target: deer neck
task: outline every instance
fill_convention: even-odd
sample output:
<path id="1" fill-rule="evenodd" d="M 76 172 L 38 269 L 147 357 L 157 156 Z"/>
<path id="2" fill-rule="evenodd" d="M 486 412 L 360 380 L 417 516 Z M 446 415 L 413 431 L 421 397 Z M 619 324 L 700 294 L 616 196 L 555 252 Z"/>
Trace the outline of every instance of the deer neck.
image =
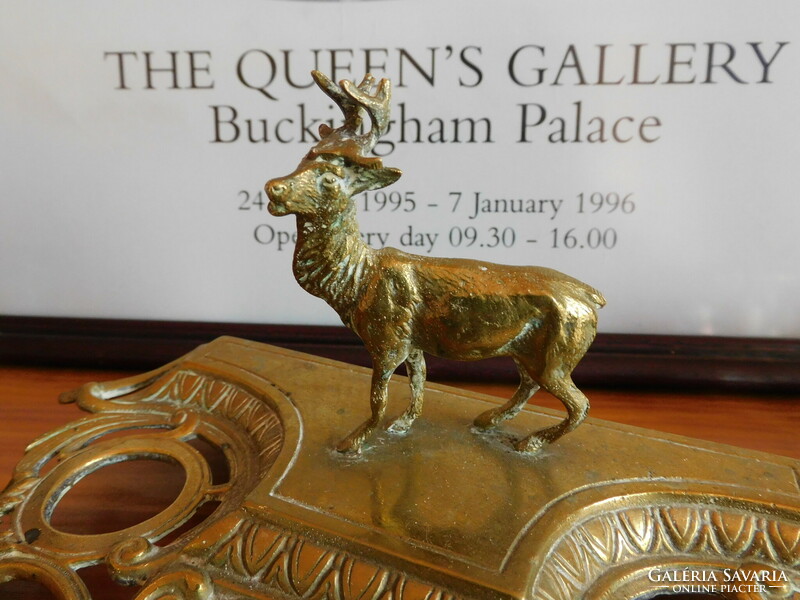
<path id="1" fill-rule="evenodd" d="M 335 309 L 345 323 L 349 325 L 356 298 L 362 288 L 372 262 L 373 250 L 363 242 L 355 216 L 355 207 L 351 206 L 346 213 L 339 215 L 329 222 L 319 218 L 308 219 L 298 216 L 298 237 L 294 255 L 293 270 L 298 283 L 308 292 L 323 299 Z"/>

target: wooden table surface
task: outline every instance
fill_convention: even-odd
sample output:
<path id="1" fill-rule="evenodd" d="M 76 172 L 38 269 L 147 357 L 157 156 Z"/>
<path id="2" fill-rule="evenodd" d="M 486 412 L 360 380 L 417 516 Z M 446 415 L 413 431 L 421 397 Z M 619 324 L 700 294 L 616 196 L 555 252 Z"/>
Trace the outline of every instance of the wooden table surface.
<path id="1" fill-rule="evenodd" d="M 773 453 L 800 459 L 800 396 L 672 392 L 668 390 L 646 391 L 602 389 L 584 389 L 592 404 L 591 417 Z M 127 371 L 99 371 L 50 368 L 0 367 L 0 488 L 4 487 L 27 444 L 43 433 L 83 415 L 74 405 L 57 404 L 58 393 L 76 388 L 86 382 L 112 380 L 133 374 Z M 53 516 L 65 527 L 76 533 L 95 533 L 112 523 L 117 525 L 126 520 L 126 526 L 156 513 L 173 499 L 182 484 L 171 465 L 152 465 L 153 461 L 140 461 L 150 470 L 148 479 L 153 480 L 153 468 L 164 481 L 163 485 L 136 486 L 142 465 L 116 465 L 122 469 L 107 481 L 94 480 L 68 494 Z M 98 598 L 133 598 L 136 589 L 114 587 L 102 567 L 86 569 L 86 579 Z M 0 597 L 7 600 L 49 598 L 48 593 L 27 582 L 0 583 Z M 444 382 L 476 391 L 509 398 L 514 386 L 474 383 Z M 534 399 L 533 404 L 561 409 L 560 402 L 541 391 Z"/>

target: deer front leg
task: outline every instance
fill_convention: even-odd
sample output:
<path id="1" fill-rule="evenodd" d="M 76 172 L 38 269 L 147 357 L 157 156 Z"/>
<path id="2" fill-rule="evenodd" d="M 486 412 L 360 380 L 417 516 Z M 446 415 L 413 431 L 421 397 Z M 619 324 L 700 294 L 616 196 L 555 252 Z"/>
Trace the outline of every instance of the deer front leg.
<path id="1" fill-rule="evenodd" d="M 411 393 L 412 397 L 411 402 L 405 412 L 392 423 L 389 425 L 388 430 L 394 433 L 405 433 L 420 414 L 422 409 L 424 390 L 424 383 L 426 379 L 426 366 L 422 350 L 412 350 L 406 361 L 410 383 Z"/>
<path id="2" fill-rule="evenodd" d="M 372 435 L 382 419 L 386 409 L 388 390 L 388 382 L 395 368 L 381 368 L 376 364 L 373 369 L 370 400 L 371 416 L 336 446 L 336 451 L 344 453 L 358 453 L 365 440 Z"/>

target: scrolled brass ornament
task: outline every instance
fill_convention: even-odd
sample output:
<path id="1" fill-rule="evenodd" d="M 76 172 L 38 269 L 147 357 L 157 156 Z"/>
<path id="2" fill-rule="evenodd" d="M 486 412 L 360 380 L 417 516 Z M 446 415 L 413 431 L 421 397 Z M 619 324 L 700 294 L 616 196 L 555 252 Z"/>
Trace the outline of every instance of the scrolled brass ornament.
<path id="1" fill-rule="evenodd" d="M 369 73 L 358 86 L 346 80 L 337 85 L 319 71 L 312 72 L 317 85 L 343 110 L 345 123 L 339 128 L 320 125 L 320 140 L 301 161 L 294 172 L 266 183 L 270 213 L 277 216 L 293 214 L 297 217 L 297 240 L 292 269 L 298 282 L 308 292 L 325 300 L 363 341 L 374 363 L 370 400 L 371 416 L 336 446 L 340 452 L 358 452 L 383 421 L 387 402 L 387 385 L 392 374 L 404 361 L 409 373 L 412 400 L 405 412 L 387 427 L 394 433 L 406 433 L 422 410 L 426 371 L 424 353 L 455 360 L 475 360 L 498 356 L 512 356 L 520 373 L 520 385 L 508 403 L 478 415 L 473 426 L 486 431 L 515 416 L 541 386 L 559 399 L 568 410 L 565 420 L 517 440 L 514 447 L 523 452 L 535 452 L 579 426 L 588 413 L 589 401 L 571 380 L 571 373 L 591 345 L 597 331 L 597 310 L 606 303 L 601 293 L 568 275 L 543 267 L 503 265 L 474 260 L 425 257 L 390 248 L 374 249 L 361 240 L 353 196 L 387 186 L 399 179 L 401 170 L 384 167 L 380 158 L 368 155 L 389 125 L 391 86 L 386 78 L 377 83 Z M 362 134 L 362 110 L 370 117 L 371 127 Z"/>

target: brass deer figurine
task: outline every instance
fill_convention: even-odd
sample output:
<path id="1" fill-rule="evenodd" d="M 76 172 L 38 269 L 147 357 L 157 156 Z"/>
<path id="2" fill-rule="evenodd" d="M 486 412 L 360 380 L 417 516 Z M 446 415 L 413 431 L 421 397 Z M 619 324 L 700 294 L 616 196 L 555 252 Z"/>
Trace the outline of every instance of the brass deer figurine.
<path id="1" fill-rule="evenodd" d="M 516 450 L 534 452 L 576 428 L 586 417 L 590 402 L 571 380 L 571 373 L 596 336 L 597 310 L 606 303 L 599 291 L 555 270 L 539 267 L 501 265 L 474 260 L 425 257 L 406 253 L 393 248 L 373 249 L 361 240 L 353 196 L 387 186 L 399 179 L 401 170 L 384 167 L 380 158 L 368 155 L 389 126 L 390 82 L 382 78 L 373 94 L 374 78 L 368 74 L 358 86 L 346 80 L 337 85 L 320 72 L 312 72 L 315 82 L 344 112 L 344 124 L 336 130 L 321 124 L 320 139 L 290 175 L 269 181 L 265 186 L 271 215 L 296 214 L 298 234 L 292 269 L 299 284 L 308 292 L 325 300 L 363 341 L 373 361 L 369 418 L 336 446 L 340 452 L 358 452 L 384 419 L 389 378 L 400 364 L 406 362 L 411 388 L 411 404 L 387 429 L 396 433 L 406 432 L 421 412 L 426 371 L 423 353 L 456 360 L 473 360 L 506 355 L 514 358 L 522 380 L 508 403 L 478 415 L 473 425 L 485 431 L 516 415 L 540 386 L 558 398 L 567 408 L 568 418 L 516 442 Z M 362 134 L 362 109 L 370 118 L 371 128 Z"/>

